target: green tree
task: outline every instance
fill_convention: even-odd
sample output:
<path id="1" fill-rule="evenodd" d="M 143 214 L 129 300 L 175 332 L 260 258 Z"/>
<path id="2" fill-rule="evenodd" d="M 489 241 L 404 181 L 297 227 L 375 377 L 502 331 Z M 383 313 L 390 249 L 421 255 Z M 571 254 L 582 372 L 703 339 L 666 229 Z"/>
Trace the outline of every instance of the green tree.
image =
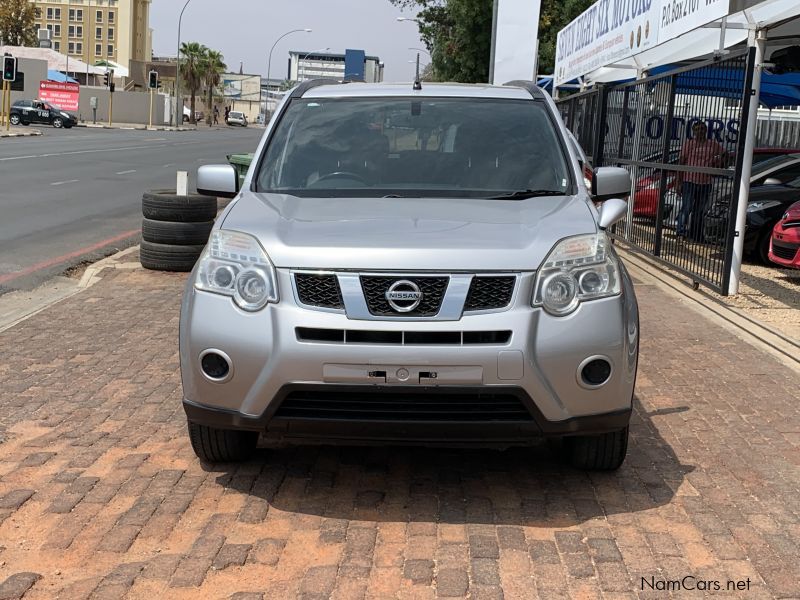
<path id="1" fill-rule="evenodd" d="M 542 0 L 539 29 L 539 71 L 543 73 L 552 73 L 554 69 L 557 36 L 558 32 L 593 4 L 594 0 Z"/>
<path id="2" fill-rule="evenodd" d="M 432 55 L 431 73 L 432 79 L 465 82 L 488 82 L 491 47 L 491 38 L 494 0 L 389 0 L 402 9 L 415 11 L 421 38 Z M 556 39 L 558 31 L 590 6 L 594 0 L 542 0 L 539 28 L 539 72 L 552 72 L 554 64 Z"/>
<path id="3" fill-rule="evenodd" d="M 213 106 L 213 94 L 219 85 L 221 80 L 221 76 L 225 71 L 227 67 L 223 60 L 223 55 L 218 51 L 206 48 L 206 52 L 203 61 L 202 67 L 204 84 L 206 88 L 208 96 L 208 116 L 212 118 Z"/>
<path id="4" fill-rule="evenodd" d="M 35 23 L 35 6 L 27 0 L 1 0 L 0 5 L 0 37 L 4 43 L 13 46 L 34 46 L 37 41 L 37 33 Z"/>
<path id="5" fill-rule="evenodd" d="M 204 80 L 204 62 L 208 49 L 203 45 L 196 42 L 183 42 L 180 49 L 181 59 L 181 74 L 187 87 L 190 92 L 190 122 L 196 125 L 195 112 L 197 91 L 201 88 Z"/>

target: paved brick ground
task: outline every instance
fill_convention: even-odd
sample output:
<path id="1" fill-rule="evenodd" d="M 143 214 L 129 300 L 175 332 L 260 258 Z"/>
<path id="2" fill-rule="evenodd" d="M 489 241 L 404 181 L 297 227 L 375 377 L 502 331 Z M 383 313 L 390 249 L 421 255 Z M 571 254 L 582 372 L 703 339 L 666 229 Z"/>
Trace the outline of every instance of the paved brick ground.
<path id="1" fill-rule="evenodd" d="M 800 543 L 800 395 L 797 375 L 651 286 L 639 285 L 643 342 L 631 447 L 624 467 L 617 474 L 583 474 L 561 465 L 548 445 L 502 452 L 411 449 L 305 448 L 266 450 L 248 464 L 204 470 L 191 452 L 185 432 L 177 354 L 178 305 L 184 276 L 134 270 L 113 272 L 98 284 L 0 335 L 0 598 L 268 598 L 563 598 L 666 597 L 667 592 L 642 588 L 642 577 L 656 586 L 688 575 L 721 583 L 720 597 L 800 597 L 798 554 Z M 749 591 L 723 593 L 728 580 L 749 582 Z"/>

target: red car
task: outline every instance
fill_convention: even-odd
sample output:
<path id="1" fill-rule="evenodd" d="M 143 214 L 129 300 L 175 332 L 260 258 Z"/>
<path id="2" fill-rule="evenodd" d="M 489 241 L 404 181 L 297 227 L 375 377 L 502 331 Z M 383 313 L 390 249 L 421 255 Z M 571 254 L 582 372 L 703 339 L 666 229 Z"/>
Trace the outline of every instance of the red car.
<path id="1" fill-rule="evenodd" d="M 800 269 L 800 202 L 793 203 L 773 229 L 769 252 L 769 260 L 784 267 Z"/>
<path id="2" fill-rule="evenodd" d="M 633 214 L 637 216 L 655 218 L 659 199 L 659 190 L 661 175 L 661 169 L 654 169 L 649 175 L 639 178 L 636 183 Z M 753 152 L 753 165 L 780 155 L 800 153 L 800 149 L 766 148 L 755 148 Z M 669 164 L 677 164 L 680 150 L 676 149 L 669 152 Z M 668 172 L 666 180 L 667 191 L 673 189 L 675 172 Z M 662 156 L 644 158 L 648 162 L 660 162 Z"/>

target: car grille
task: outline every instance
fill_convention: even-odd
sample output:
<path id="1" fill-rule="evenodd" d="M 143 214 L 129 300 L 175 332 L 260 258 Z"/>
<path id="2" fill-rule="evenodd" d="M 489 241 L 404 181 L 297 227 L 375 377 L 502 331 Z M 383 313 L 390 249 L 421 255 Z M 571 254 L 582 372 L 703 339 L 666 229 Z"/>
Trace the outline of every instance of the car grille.
<path id="1" fill-rule="evenodd" d="M 402 316 L 406 317 L 435 316 L 439 311 L 449 281 L 449 277 L 417 277 L 395 276 L 360 276 L 361 285 L 370 314 L 382 316 Z M 392 284 L 401 280 L 413 281 L 420 289 L 422 293 L 422 299 L 420 303 L 412 312 L 398 312 L 392 309 L 385 297 L 386 292 Z"/>
<path id="2" fill-rule="evenodd" d="M 315 390 L 295 391 L 288 393 L 273 417 L 277 418 L 358 421 L 473 422 L 514 421 L 533 421 L 532 416 L 518 396 L 512 394 L 465 392 L 432 392 L 377 389 L 373 391 L 352 392 L 348 391 L 321 391 Z"/>
<path id="3" fill-rule="evenodd" d="M 295 331 L 298 341 L 310 342 L 356 344 L 409 345 L 505 345 L 511 340 L 511 330 L 489 331 L 388 331 L 354 330 L 297 327 Z"/>
<path id="4" fill-rule="evenodd" d="M 301 303 L 312 306 L 339 309 L 343 309 L 344 307 L 340 289 L 336 275 L 332 274 L 307 274 L 295 273 L 294 277 L 297 290 L 298 297 Z"/>
<path id="5" fill-rule="evenodd" d="M 786 260 L 793 260 L 797 252 L 800 245 L 788 244 L 777 242 L 773 239 L 772 244 L 772 250 L 774 255 L 779 258 Z"/>
<path id="6" fill-rule="evenodd" d="M 464 308 L 465 311 L 475 311 L 502 308 L 508 306 L 511 300 L 516 280 L 514 276 L 494 277 L 474 277 L 471 282 Z"/>

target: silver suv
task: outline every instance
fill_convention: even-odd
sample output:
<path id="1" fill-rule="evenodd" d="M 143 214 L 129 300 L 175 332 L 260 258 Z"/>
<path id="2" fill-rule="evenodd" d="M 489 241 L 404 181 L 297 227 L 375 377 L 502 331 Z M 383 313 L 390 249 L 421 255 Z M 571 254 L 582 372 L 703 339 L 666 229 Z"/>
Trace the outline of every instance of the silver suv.
<path id="1" fill-rule="evenodd" d="M 235 198 L 217 221 L 208 244 L 188 282 L 180 315 L 180 353 L 185 407 L 193 449 L 203 461 L 242 460 L 254 450 L 260 433 L 273 442 L 471 444 L 503 447 L 530 443 L 544 435 L 565 437 L 563 447 L 576 467 L 616 469 L 625 458 L 638 354 L 638 308 L 630 279 L 604 231 L 625 215 L 632 180 L 623 168 L 596 169 L 591 194 L 553 101 L 534 85 L 521 81 L 502 86 L 362 84 L 315 81 L 302 84 L 286 96 L 266 130 L 240 191 L 235 170 L 226 164 L 200 167 L 197 187 L 201 193 Z"/>

